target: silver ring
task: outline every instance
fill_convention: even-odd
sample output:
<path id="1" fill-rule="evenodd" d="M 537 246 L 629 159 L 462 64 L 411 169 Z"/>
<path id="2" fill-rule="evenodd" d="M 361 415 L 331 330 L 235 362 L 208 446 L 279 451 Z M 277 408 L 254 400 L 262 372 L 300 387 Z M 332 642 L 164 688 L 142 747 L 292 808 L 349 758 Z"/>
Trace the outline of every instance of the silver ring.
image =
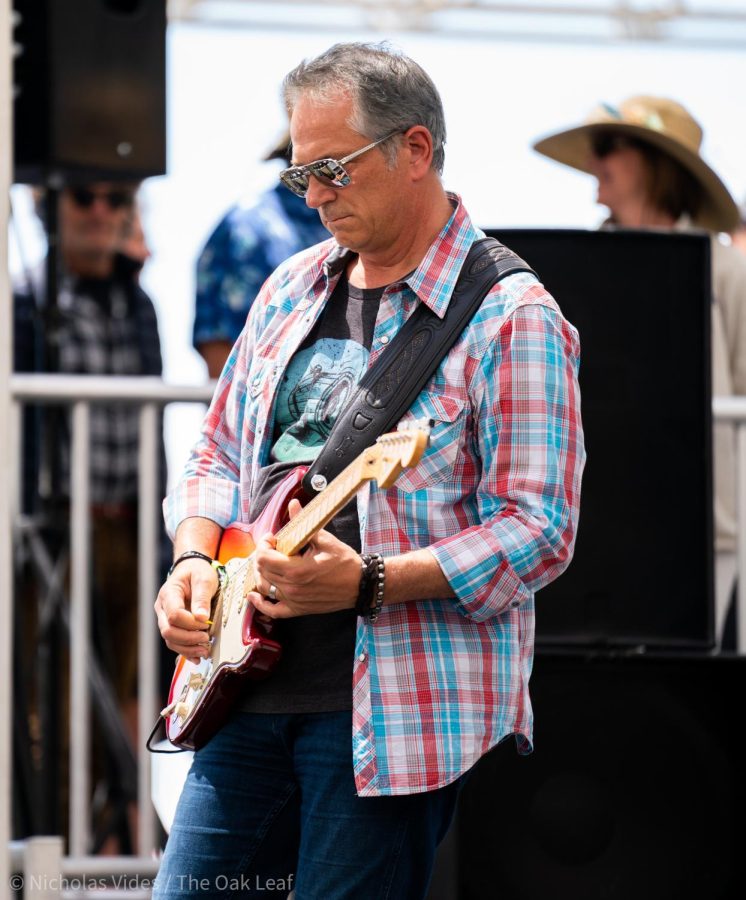
<path id="1" fill-rule="evenodd" d="M 270 584 L 268 596 L 273 602 L 277 600 L 277 588 L 274 584 Z"/>

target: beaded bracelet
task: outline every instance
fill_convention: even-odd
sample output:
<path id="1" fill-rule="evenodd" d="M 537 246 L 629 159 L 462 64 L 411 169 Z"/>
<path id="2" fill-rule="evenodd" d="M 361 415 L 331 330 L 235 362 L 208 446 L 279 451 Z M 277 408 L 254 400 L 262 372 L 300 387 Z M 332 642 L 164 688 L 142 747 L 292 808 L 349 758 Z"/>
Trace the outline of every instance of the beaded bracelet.
<path id="1" fill-rule="evenodd" d="M 377 558 L 375 593 L 375 605 L 368 611 L 368 618 L 371 623 L 375 623 L 380 614 L 384 599 L 385 579 L 385 564 L 383 556 L 376 554 Z"/>
<path id="2" fill-rule="evenodd" d="M 355 606 L 355 610 L 359 616 L 364 617 L 369 613 L 373 600 L 373 593 L 375 570 L 374 561 L 374 556 L 366 554 L 361 554 L 361 574 L 357 598 Z"/>
<path id="3" fill-rule="evenodd" d="M 177 566 L 183 561 L 194 558 L 203 560 L 209 563 L 211 566 L 216 567 L 218 564 L 216 560 L 200 551 L 194 550 L 190 550 L 181 554 L 173 563 L 168 571 L 168 577 L 170 577 Z"/>
<path id="4" fill-rule="evenodd" d="M 383 597 L 385 577 L 385 563 L 380 553 L 361 554 L 361 577 L 357 601 L 355 607 L 357 614 L 363 617 L 367 617 L 371 622 L 375 622 L 380 612 L 383 602 Z"/>

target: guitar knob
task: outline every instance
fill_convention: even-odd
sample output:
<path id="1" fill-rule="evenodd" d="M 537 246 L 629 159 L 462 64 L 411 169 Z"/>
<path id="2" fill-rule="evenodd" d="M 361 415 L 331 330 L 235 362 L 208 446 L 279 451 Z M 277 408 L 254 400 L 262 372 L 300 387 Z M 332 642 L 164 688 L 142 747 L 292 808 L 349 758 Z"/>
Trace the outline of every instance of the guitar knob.
<path id="1" fill-rule="evenodd" d="M 191 711 L 189 705 L 185 702 L 177 703 L 175 708 L 174 713 L 177 717 L 185 721 Z"/>

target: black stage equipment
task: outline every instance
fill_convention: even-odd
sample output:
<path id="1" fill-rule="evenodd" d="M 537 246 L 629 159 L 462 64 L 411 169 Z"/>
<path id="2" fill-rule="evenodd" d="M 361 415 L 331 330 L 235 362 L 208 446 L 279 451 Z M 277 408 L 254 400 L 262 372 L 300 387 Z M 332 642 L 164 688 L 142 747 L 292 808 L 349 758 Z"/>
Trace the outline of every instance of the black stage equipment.
<path id="1" fill-rule="evenodd" d="M 538 654 L 531 684 L 536 717 L 534 754 L 520 758 L 511 739 L 483 758 L 469 777 L 461 795 L 456 828 L 458 887 L 451 899 L 570 900 L 731 900 L 742 895 L 746 869 L 743 847 L 746 836 L 746 793 L 739 716 L 746 677 L 746 657 L 681 653 L 642 657 L 611 658 Z"/>
<path id="2" fill-rule="evenodd" d="M 165 173 L 166 157 L 165 124 L 165 52 L 166 0 L 14 0 L 15 42 L 14 79 L 14 149 L 15 181 L 42 184 L 68 180 L 136 180 Z"/>
<path id="3" fill-rule="evenodd" d="M 538 273 L 568 319 L 578 328 L 581 342 L 580 386 L 588 459 L 583 482 L 580 522 L 574 559 L 566 574 L 537 594 L 537 643 L 543 646 L 697 649 L 713 644 L 713 538 L 711 468 L 710 288 L 710 245 L 705 235 L 627 231 L 487 230 L 524 258 Z"/>

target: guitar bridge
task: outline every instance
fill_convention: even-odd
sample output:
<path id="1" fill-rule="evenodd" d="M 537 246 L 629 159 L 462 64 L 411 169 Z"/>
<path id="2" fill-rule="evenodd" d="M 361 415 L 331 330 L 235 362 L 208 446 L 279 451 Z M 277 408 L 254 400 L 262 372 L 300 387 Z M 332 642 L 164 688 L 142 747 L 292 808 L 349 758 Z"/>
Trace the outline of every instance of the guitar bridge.
<path id="1" fill-rule="evenodd" d="M 201 691 L 204 687 L 206 682 L 206 678 L 201 672 L 193 672 L 190 676 L 188 683 L 189 688 L 196 691 Z"/>

